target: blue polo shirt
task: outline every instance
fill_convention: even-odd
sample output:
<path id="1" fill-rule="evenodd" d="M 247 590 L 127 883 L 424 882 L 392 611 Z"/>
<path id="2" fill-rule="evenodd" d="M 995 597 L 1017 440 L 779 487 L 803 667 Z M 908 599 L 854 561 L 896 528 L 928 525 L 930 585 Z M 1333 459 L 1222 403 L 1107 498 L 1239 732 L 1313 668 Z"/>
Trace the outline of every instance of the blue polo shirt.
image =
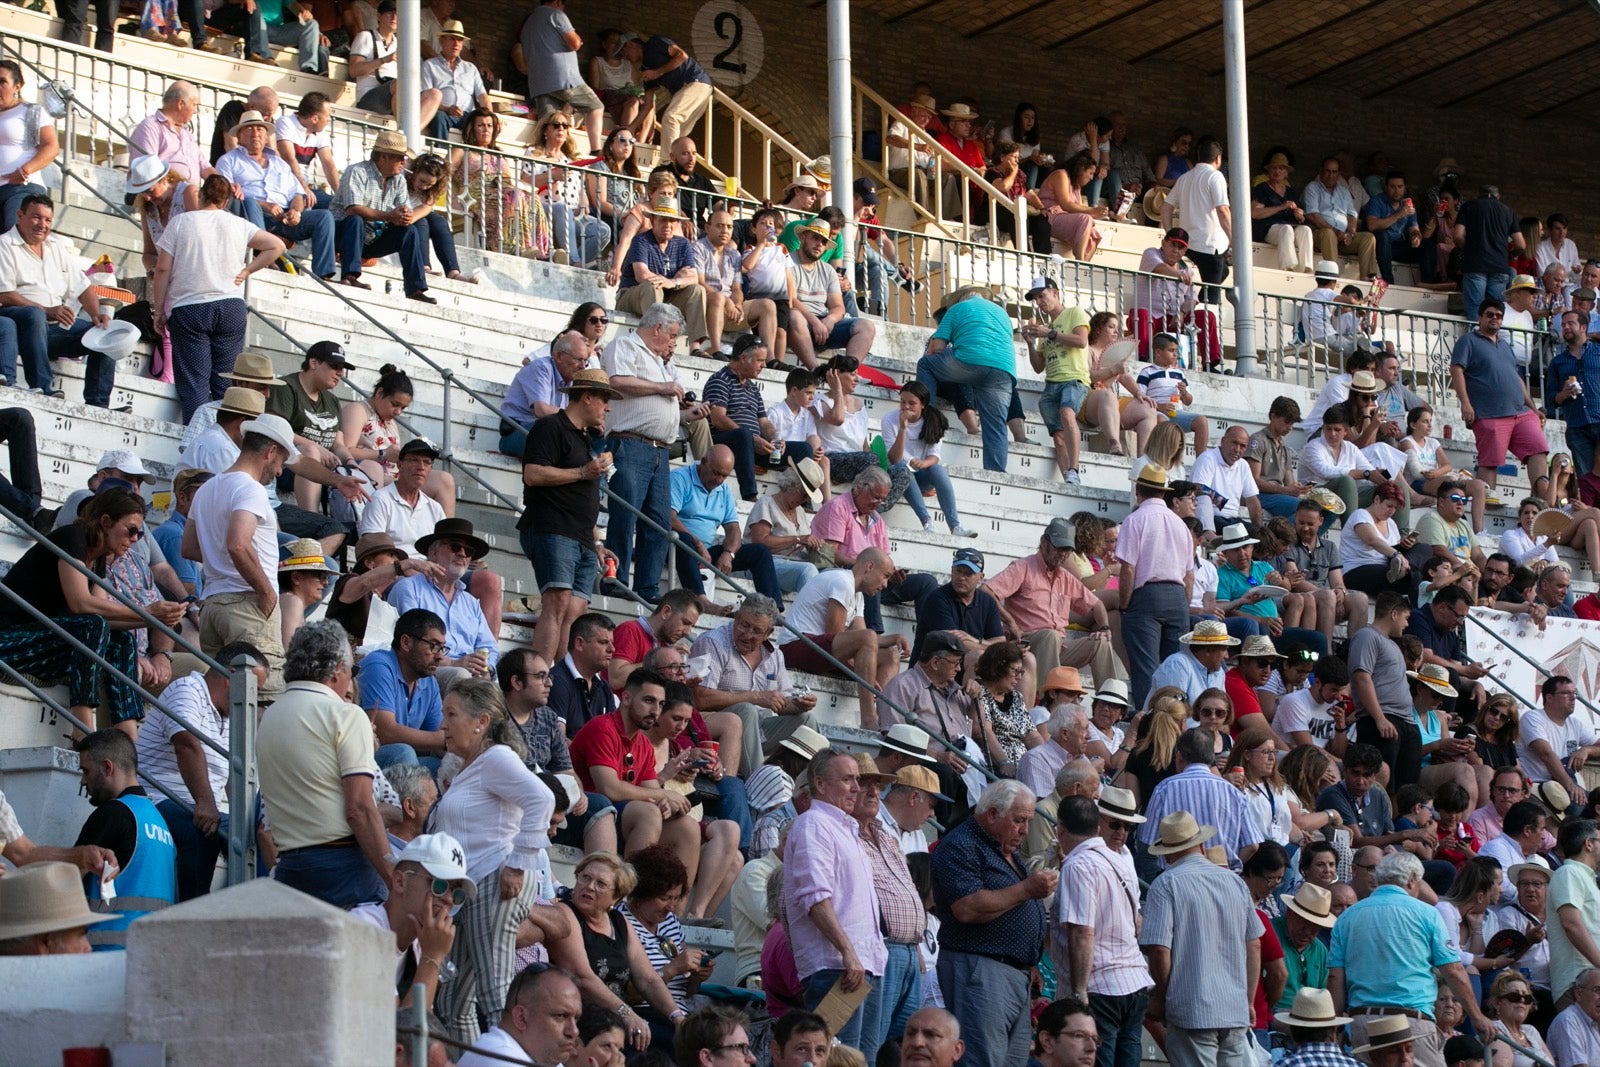
<path id="1" fill-rule="evenodd" d="M 1011 321 L 1003 309 L 988 300 L 971 297 L 947 309 L 933 337 L 948 343 L 957 359 L 966 364 L 1002 370 L 1014 379 L 1016 375 L 1016 354 Z"/>
<path id="2" fill-rule="evenodd" d="M 726 480 L 711 491 L 707 492 L 699 475 L 699 463 L 676 468 L 670 475 L 671 506 L 678 518 L 702 544 L 709 546 L 722 540 L 722 527 L 724 523 L 737 521 L 737 512 L 731 487 Z"/>
<path id="3" fill-rule="evenodd" d="M 1459 954 L 1450 948 L 1444 919 L 1435 908 L 1409 896 L 1402 887 L 1379 884 L 1369 897 L 1347 908 L 1333 930 L 1328 966 L 1344 970 L 1347 1007 L 1393 1006 L 1412 1009 L 1432 1019 L 1437 992 L 1436 968 L 1459 962 Z"/>
<path id="4" fill-rule="evenodd" d="M 652 231 L 648 228 L 635 236 L 627 252 L 620 274 L 620 289 L 627 289 L 639 284 L 632 266 L 639 261 L 645 263 L 649 270 L 662 277 L 671 278 L 685 267 L 696 266 L 691 243 L 681 235 L 671 236 L 664 250 L 656 240 Z"/>
<path id="5" fill-rule="evenodd" d="M 402 677 L 397 656 L 391 648 L 369 652 L 361 661 L 358 674 L 361 707 L 370 713 L 381 709 L 394 714 L 398 725 L 411 729 L 430 732 L 438 730 L 442 721 L 442 700 L 437 680 L 434 676 L 421 677 L 409 689 Z"/>
<path id="6" fill-rule="evenodd" d="M 1019 851 L 1008 857 L 1002 854 L 998 842 L 982 829 L 976 818 L 968 818 L 939 841 L 938 862 L 933 865 L 933 890 L 936 916 L 940 919 L 939 942 L 942 950 L 970 953 L 993 958 L 1023 970 L 1036 965 L 1044 946 L 1046 919 L 1043 901 L 1027 900 L 987 923 L 969 924 L 957 920 L 952 911 L 954 902 L 981 890 L 1007 890 L 1024 880 L 1028 873 Z"/>
<path id="7" fill-rule="evenodd" d="M 1550 362 L 1545 378 L 1545 402 L 1547 411 L 1556 411 L 1555 396 L 1565 388 L 1566 379 L 1577 376 L 1584 392 L 1559 406 L 1559 417 L 1570 426 L 1582 426 L 1600 422 L 1600 344 L 1591 341 L 1585 343 L 1579 357 L 1575 357 L 1563 346 Z"/>
<path id="8" fill-rule="evenodd" d="M 1451 355 L 1451 367 L 1463 367 L 1467 395 L 1477 418 L 1496 418 L 1515 417 L 1527 409 L 1523 402 L 1523 386 L 1516 369 L 1517 364 L 1507 335 L 1501 331 L 1492 342 L 1475 327 L 1456 342 Z"/>
<path id="9" fill-rule="evenodd" d="M 1400 209 L 1398 205 L 1389 200 L 1386 194 L 1369 199 L 1362 212 L 1363 218 L 1387 218 L 1396 214 Z M 1392 241 L 1404 241 L 1408 228 L 1419 226 L 1414 210 L 1383 231 Z"/>

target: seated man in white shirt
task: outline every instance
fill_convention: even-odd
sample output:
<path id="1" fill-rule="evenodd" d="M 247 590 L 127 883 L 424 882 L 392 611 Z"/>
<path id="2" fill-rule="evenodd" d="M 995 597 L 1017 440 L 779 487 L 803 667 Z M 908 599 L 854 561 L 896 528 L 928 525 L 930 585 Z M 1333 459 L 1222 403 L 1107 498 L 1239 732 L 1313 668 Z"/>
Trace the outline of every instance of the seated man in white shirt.
<path id="1" fill-rule="evenodd" d="M 450 130 L 462 128 L 466 115 L 475 109 L 489 110 L 489 96 L 478 67 L 464 58 L 462 52 L 467 39 L 461 22 L 453 19 L 442 23 L 438 38 L 438 55 L 428 59 L 421 65 L 422 84 L 425 92 L 436 92 L 439 97 L 439 106 L 428 127 L 428 135 L 437 140 L 447 140 Z"/>
<path id="2" fill-rule="evenodd" d="M 357 525 L 358 536 L 374 533 L 388 533 L 398 550 L 413 558 L 424 558 L 415 546 L 418 539 L 433 534 L 438 523 L 448 517 L 443 507 L 423 490 L 440 452 L 427 438 L 413 438 L 400 448 L 398 473 L 392 482 L 372 494 Z M 468 572 L 466 579 L 469 593 L 479 602 L 491 633 L 498 634 L 504 607 L 503 578 L 493 570 L 476 564 Z"/>
<path id="3" fill-rule="evenodd" d="M 1308 441 L 1298 457 L 1296 477 L 1300 482 L 1325 487 L 1341 498 L 1346 516 L 1371 503 L 1377 487 L 1393 480 L 1391 473 L 1373 464 L 1347 437 L 1350 430 L 1351 418 L 1349 404 L 1339 404 L 1323 413 L 1320 434 Z M 1407 494 L 1402 493 L 1402 503 L 1396 518 L 1402 529 L 1410 529 L 1409 506 L 1404 501 Z M 1370 378 L 1370 373 L 1360 372 Z"/>
<path id="4" fill-rule="evenodd" d="M 290 166 L 269 144 L 275 136 L 273 124 L 258 111 L 246 111 L 230 132 L 238 139 L 238 146 L 218 159 L 216 169 L 242 190 L 246 216 L 249 221 L 288 241 L 311 241 L 312 268 L 319 278 L 332 279 L 335 273 L 334 220 L 328 210 L 307 206 L 314 202 Z"/>
<path id="5" fill-rule="evenodd" d="M 1249 431 L 1242 425 L 1234 425 L 1225 432 L 1217 447 L 1206 451 L 1197 457 L 1190 478 L 1202 488 L 1197 495 L 1196 514 L 1204 528 L 1220 530 L 1222 526 L 1242 520 L 1246 511 L 1251 522 L 1258 526 L 1262 524 L 1262 512 L 1252 471 L 1244 457 L 1249 445 Z"/>
<path id="6" fill-rule="evenodd" d="M 457 934 L 450 913 L 475 896 L 477 887 L 467 875 L 464 848 L 451 834 L 423 834 L 413 839 L 396 855 L 392 881 L 386 901 L 359 905 L 350 911 L 350 917 L 395 933 L 397 960 L 397 996 L 402 1007 L 410 1003 L 413 985 L 420 982 L 426 990 L 426 1003 L 431 1004 L 438 988 L 441 972 Z M 441 883 L 446 890 L 441 894 L 434 891 Z"/>

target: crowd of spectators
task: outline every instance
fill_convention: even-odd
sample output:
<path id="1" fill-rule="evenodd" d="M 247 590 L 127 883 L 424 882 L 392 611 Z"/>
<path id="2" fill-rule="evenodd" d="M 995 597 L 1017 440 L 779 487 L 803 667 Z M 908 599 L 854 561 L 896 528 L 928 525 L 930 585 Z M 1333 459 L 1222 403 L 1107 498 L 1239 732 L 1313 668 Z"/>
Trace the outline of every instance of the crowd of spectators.
<path id="1" fill-rule="evenodd" d="M 1354 345 L 1309 412 L 1279 396 L 1256 434 L 1197 415 L 1174 333 L 1222 282 L 1229 219 L 1217 140 L 1179 131 L 1151 169 L 1119 114 L 1085 125 L 1081 149 L 1053 172 L 1031 106 L 994 147 L 971 102 L 913 104 L 950 151 L 1036 190 L 1053 238 L 1093 255 L 1093 219 L 1145 207 L 1181 217 L 1145 255 L 1154 278 L 1126 315 L 1069 306 L 1048 276 L 1027 291 L 1041 318 L 1020 330 L 1064 481 L 1080 483 L 1081 443 L 1131 458 L 1129 517 L 1051 517 L 1032 552 L 989 573 L 940 454 L 944 397 L 975 422 L 987 471 L 1008 471 L 1019 357 L 1008 312 L 981 286 L 948 294 L 924 356 L 876 438 L 856 388 L 874 336 L 873 305 L 829 264 L 843 220 L 759 218 L 742 256 L 682 134 L 710 98 L 704 72 L 670 39 L 608 32 L 585 85 L 561 0 L 530 14 L 520 53 L 546 129 L 584 124 L 593 152 L 659 127 L 673 162 L 648 200 L 603 187 L 631 327 L 604 341 L 608 309 L 591 302 L 511 382 L 501 449 L 522 459 L 519 540 L 539 587 L 530 647 L 501 650 L 504 587 L 430 440 L 401 435 L 412 382 L 386 365 L 368 402 L 335 395 L 354 365 L 338 342 L 320 341 L 288 375 L 243 347 L 241 281 L 301 242 L 318 274 L 360 290 L 365 260 L 398 251 L 408 297 L 426 301 L 429 246 L 452 273 L 420 179 L 468 162 L 418 159 L 390 132 L 320 195 L 305 175 L 322 150 L 310 139 L 327 108 L 244 110 L 212 165 L 186 136 L 197 94 L 180 81 L 146 124 L 131 173 L 190 433 L 168 523 L 146 530 L 148 469 L 117 449 L 2 581 L 0 656 L 31 677 L 67 683 L 83 782 L 95 810 L 72 849 L 33 845 L 0 798 L 0 854 L 22 868 L 0 898 L 0 955 L 115 949 L 138 916 L 209 893 L 231 818 L 252 820 L 270 876 L 396 934 L 398 1008 L 419 982 L 450 1037 L 478 1052 L 608 1066 L 647 1049 L 687 1064 L 833 1062 L 832 1042 L 882 1063 L 1067 1066 L 1136 1064 L 1146 1031 L 1176 1064 L 1240 1064 L 1281 1047 L 1288 1063 L 1456 1064 L 1587 1063 L 1600 1042 L 1600 829 L 1589 791 L 1600 731 L 1572 678 L 1546 676 L 1537 706 L 1521 710 L 1466 653 L 1465 620 L 1479 607 L 1546 620 L 1577 615 L 1559 546 L 1582 550 L 1600 570 L 1600 513 L 1566 507 L 1568 476 L 1594 473 L 1592 320 L 1544 300 L 1545 330 L 1565 347 L 1536 388 L 1507 325 L 1538 285 L 1485 253 L 1526 239 L 1491 189 L 1458 207 L 1463 283 L 1474 324 L 1451 354 L 1451 382 L 1476 447 L 1474 471 L 1454 471 L 1393 351 Z M 1387 170 L 1361 209 L 1336 157 L 1294 198 L 1287 150 L 1273 150 L 1251 215 L 1299 268 L 1332 283 L 1342 250 L 1387 279 L 1393 261 L 1432 254 L 1398 174 Z M 51 245 L 52 202 L 30 192 L 0 243 L 0 322 L 15 322 L 30 384 L 52 393 L 48 358 L 71 351 L 101 312 Z M 431 119 L 474 136 L 487 95 L 450 4 L 436 5 Z M 228 669 L 244 663 L 260 689 L 259 812 L 227 811 Z M 592 267 L 606 242 L 500 177 L 497 228 L 518 229 Z M 896 566 L 884 513 L 904 500 L 927 531 L 926 490 L 960 544 L 941 576 Z M 850 752 L 824 734 L 816 697 L 791 672 L 852 680 L 860 713 Z M 375 49 L 362 106 L 392 106 L 393 3 L 350 42 L 353 61 Z M 1507 456 L 1527 464 L 1533 492 L 1499 545 L 1487 544 L 1486 509 Z M 731 913 L 738 988 L 717 990 L 695 928 L 716 927 Z M 672 358 L 682 348 L 728 359 L 696 399 Z M 9 489 L 31 518 L 43 489 L 13 447 Z M 756 379 L 789 347 L 782 403 L 764 405 Z M 619 626 L 592 603 L 598 595 L 638 599 L 649 613 Z M 89 403 L 109 404 L 112 363 L 90 349 Z M 1572 459 L 1549 456 L 1543 409 L 1566 420 Z M 667 96 L 659 112 L 617 78 L 631 66 Z M 754 587 L 731 607 L 713 597 L 715 571 Z M 223 668 L 177 655 L 168 628 L 187 634 Z M 787 191 L 810 211 L 826 183 L 811 173 Z M 885 626 L 884 605 L 911 608 L 913 639 Z M 556 845 L 581 852 L 565 886 L 551 857 Z M 551 137 L 548 183 L 567 183 Z M 1306 329 L 1343 331 L 1332 311 Z"/>

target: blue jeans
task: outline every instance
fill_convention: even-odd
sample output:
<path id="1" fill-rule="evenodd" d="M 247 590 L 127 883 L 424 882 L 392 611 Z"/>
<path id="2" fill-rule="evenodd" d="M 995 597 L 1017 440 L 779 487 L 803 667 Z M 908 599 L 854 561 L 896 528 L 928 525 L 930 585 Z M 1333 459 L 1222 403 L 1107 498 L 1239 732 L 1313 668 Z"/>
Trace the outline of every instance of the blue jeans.
<path id="1" fill-rule="evenodd" d="M 519 458 L 524 454 L 526 440 L 526 432 L 518 428 L 501 436 L 499 444 L 499 451 L 503 454 Z"/>
<path id="2" fill-rule="evenodd" d="M 1393 265 L 1396 261 L 1415 264 L 1419 263 L 1421 249 L 1412 247 L 1407 239 L 1403 236 L 1397 239 L 1390 236 L 1387 230 L 1374 232 L 1375 242 L 1375 253 L 1380 275 L 1386 282 L 1393 284 Z"/>
<path id="3" fill-rule="evenodd" d="M 933 489 L 947 525 L 952 532 L 961 524 L 953 487 L 948 472 L 943 463 L 915 471 L 909 471 L 909 466 L 905 464 L 895 465 L 906 467 L 918 487 L 905 493 L 905 499 L 920 522 L 926 524 L 932 520 L 922 496 L 922 490 Z"/>
<path id="4" fill-rule="evenodd" d="M 371 243 L 365 242 L 365 222 L 351 215 L 336 223 L 336 241 L 342 273 L 348 277 L 361 275 L 363 258 L 379 257 L 398 252 L 401 259 L 406 295 L 427 291 L 426 273 L 429 232 L 426 224 L 414 223 L 409 225 L 387 224 Z"/>
<path id="5" fill-rule="evenodd" d="M 615 463 L 610 479 L 610 490 L 665 528 L 670 528 L 671 512 L 669 477 L 670 460 L 668 450 L 636 438 L 617 436 L 609 439 Z M 613 507 L 609 514 L 605 546 L 618 557 L 618 580 L 627 582 L 629 574 L 633 574 L 633 588 L 639 595 L 649 598 L 656 597 L 670 544 L 664 535 L 640 523 L 632 513 L 621 507 Z M 638 527 L 639 560 L 632 569 L 636 525 Z"/>
<path id="6" fill-rule="evenodd" d="M 1479 306 L 1486 296 L 1496 299 L 1502 299 L 1506 285 L 1510 283 L 1511 277 L 1509 273 L 1486 274 L 1482 273 L 1464 273 L 1462 277 L 1463 314 L 1468 320 L 1477 321 Z"/>
<path id="7" fill-rule="evenodd" d="M 425 218 L 428 230 L 429 241 L 442 269 L 446 276 L 459 272 L 460 267 L 453 235 L 447 218 L 441 212 L 431 211 Z M 520 448 L 516 455 L 521 455 Z"/>
<path id="8" fill-rule="evenodd" d="M 378 746 L 375 752 L 375 760 L 381 770 L 386 770 L 390 767 L 403 765 L 422 766 L 433 775 L 437 775 L 442 761 L 441 757 L 429 755 L 419 755 L 411 745 L 404 743 L 391 743 Z"/>
<path id="9" fill-rule="evenodd" d="M 1573 459 L 1573 469 L 1579 477 L 1593 472 L 1595 455 L 1600 442 L 1600 424 L 1587 424 L 1576 426 L 1569 423 L 1566 429 L 1566 440 Z"/>
<path id="10" fill-rule="evenodd" d="M 10 231 L 15 224 L 19 212 L 22 199 L 29 195 L 48 195 L 48 191 L 44 186 L 34 183 L 6 183 L 0 186 L 0 232 Z"/>
<path id="11" fill-rule="evenodd" d="M 1122 614 L 1122 634 L 1127 656 L 1134 707 L 1143 707 L 1153 673 L 1165 659 L 1180 650 L 1179 637 L 1186 631 L 1188 623 L 1188 600 L 1181 582 L 1146 583 L 1133 591 L 1127 608 Z"/>
<path id="12" fill-rule="evenodd" d="M 1011 1067 L 1027 1063 L 1031 1041 L 1029 981 L 1028 972 L 989 957 L 946 949 L 940 952 L 937 963 L 939 982 L 949 1010 L 958 1018 L 966 1048 L 961 1067 Z"/>
<path id="13" fill-rule="evenodd" d="M 717 784 L 721 799 L 717 814 L 719 818 L 735 822 L 739 829 L 739 849 L 746 854 L 750 849 L 753 826 L 747 792 L 744 780 L 732 774 L 726 774 Z"/>
<path id="14" fill-rule="evenodd" d="M 547 200 L 552 226 L 555 246 L 568 252 L 574 266 L 590 266 L 598 262 L 600 255 L 611 242 L 610 230 L 597 218 L 591 215 L 576 213 L 564 202 Z"/>
<path id="15" fill-rule="evenodd" d="M 218 860 L 226 846 L 229 829 L 229 814 L 221 813 L 219 826 L 215 834 L 205 835 L 194 824 L 192 814 L 171 799 L 163 799 L 155 805 L 166 821 L 177 851 L 176 862 L 178 903 L 209 893 Z"/>
<path id="16" fill-rule="evenodd" d="M 1147 991 L 1121 996 L 1110 996 L 1091 992 L 1088 997 L 1089 1007 L 1095 1019 L 1100 1042 L 1096 1054 L 1096 1067 L 1138 1067 L 1141 1062 L 1143 1027 L 1149 995 Z"/>
<path id="17" fill-rule="evenodd" d="M 1292 520 L 1298 507 L 1300 498 L 1287 494 L 1276 494 L 1262 493 L 1257 497 L 1263 510 L 1274 516 L 1284 517 Z"/>
<path id="18" fill-rule="evenodd" d="M 297 224 L 289 226 L 280 219 L 270 220 L 265 228 L 271 233 L 286 240 L 298 242 L 310 239 L 312 252 L 312 270 L 318 277 L 330 279 L 334 276 L 336 267 L 335 262 L 334 241 L 335 225 L 330 211 L 311 208 L 303 211 Z"/>
<path id="19" fill-rule="evenodd" d="M 9 387 L 17 384 L 17 367 L 19 351 L 16 325 L 10 318 L 0 317 L 0 379 Z M 38 386 L 34 380 L 36 368 L 24 366 L 29 386 Z M 48 372 L 48 362 L 45 368 Z"/>
<path id="20" fill-rule="evenodd" d="M 860 247 L 862 255 L 856 266 L 858 288 L 865 288 L 868 294 L 867 308 L 868 314 L 879 315 L 885 314 L 889 287 L 894 273 L 886 260 L 878 250 L 869 244 L 863 243 Z"/>
<path id="21" fill-rule="evenodd" d="M 259 6 L 249 17 L 247 49 L 251 56 L 271 57 L 269 43 L 281 47 L 296 47 L 298 51 L 299 69 L 303 72 L 326 76 L 328 72 L 328 52 L 321 42 L 321 30 L 317 21 L 312 19 L 302 23 L 292 17 L 280 25 L 267 26 Z"/>
<path id="22" fill-rule="evenodd" d="M 867 998 L 852 1016 L 833 1036 L 840 1044 L 855 1048 L 863 1048 L 863 1031 L 877 1032 L 876 1004 L 871 993 Z M 840 969 L 823 969 L 803 980 L 803 995 L 806 1009 L 814 1011 L 844 972 Z M 875 986 L 880 984 L 879 978 L 869 974 L 866 979 Z M 873 1013 L 869 1019 L 869 1012 Z"/>
<path id="23" fill-rule="evenodd" d="M 880 634 L 884 632 L 881 608 L 883 604 L 919 604 L 922 598 L 938 587 L 938 581 L 934 576 L 924 573 L 910 573 L 903 581 L 886 586 L 880 593 L 864 597 L 863 616 L 869 628 Z"/>
<path id="24" fill-rule="evenodd" d="M 805 560 L 784 558 L 775 556 L 773 560 L 779 586 L 785 593 L 798 593 L 811 578 L 815 577 L 818 572 L 816 566 Z"/>
<path id="25" fill-rule="evenodd" d="M 713 443 L 726 445 L 733 451 L 735 459 L 735 472 L 741 496 L 745 501 L 754 501 L 759 494 L 756 479 L 756 460 L 753 435 L 748 429 L 737 428 L 730 430 L 713 431 L 712 436 Z M 812 457 L 812 448 L 806 441 L 782 442 L 784 459 L 793 458 L 797 461 Z M 770 456 L 764 455 L 758 458 L 764 463 L 770 463 Z"/>
<path id="26" fill-rule="evenodd" d="M 67 356 L 87 356 L 83 401 L 90 406 L 108 408 L 115 375 L 116 361 L 100 353 L 90 351 L 82 345 L 81 338 L 94 325 L 89 319 L 79 316 L 70 327 L 63 327 L 48 319 L 42 307 L 0 307 L 0 316 L 10 320 L 15 326 L 18 350 L 29 385 L 46 393 L 56 388 L 48 361 Z"/>
<path id="27" fill-rule="evenodd" d="M 942 382 L 959 382 L 973 388 L 980 419 L 983 450 L 983 467 L 988 470 L 1004 472 L 1007 466 L 1009 446 L 1009 433 L 1006 419 L 1015 377 L 1001 369 L 965 364 L 947 349 L 921 357 L 917 365 L 917 380 L 934 393 Z"/>
<path id="28" fill-rule="evenodd" d="M 336 847 L 300 849 L 282 853 L 272 875 L 276 880 L 343 910 L 349 910 L 357 905 L 382 899 L 385 892 L 382 881 L 358 845 Z"/>
<path id="29" fill-rule="evenodd" d="M 0 504 L 16 513 L 25 521 L 31 521 L 42 501 L 42 484 L 39 471 L 37 441 L 33 418 L 28 409 L 20 407 L 0 408 L 0 439 L 7 447 L 9 455 L 9 479 L 0 474 Z"/>
<path id="30" fill-rule="evenodd" d="M 918 945 L 888 942 L 886 946 L 888 954 L 884 973 L 869 995 L 866 1016 L 876 1020 L 875 1033 L 863 1032 L 859 1049 L 866 1055 L 869 1064 L 875 1063 L 878 1050 L 882 1045 L 901 1036 L 911 1015 L 922 1006 L 922 977 Z"/>

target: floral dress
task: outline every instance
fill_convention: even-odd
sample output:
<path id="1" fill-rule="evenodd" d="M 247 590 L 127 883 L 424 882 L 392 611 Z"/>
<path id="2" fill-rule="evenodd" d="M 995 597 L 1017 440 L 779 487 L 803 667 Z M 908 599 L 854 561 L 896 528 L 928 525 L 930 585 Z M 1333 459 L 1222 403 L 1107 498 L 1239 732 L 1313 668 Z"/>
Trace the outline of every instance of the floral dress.
<path id="1" fill-rule="evenodd" d="M 543 259 L 549 257 L 552 245 L 552 229 L 542 205 L 523 184 L 520 164 L 503 156 L 468 148 L 465 152 L 460 166 L 453 176 L 456 198 L 467 205 L 482 228 L 487 249 L 514 255 L 531 255 Z"/>

